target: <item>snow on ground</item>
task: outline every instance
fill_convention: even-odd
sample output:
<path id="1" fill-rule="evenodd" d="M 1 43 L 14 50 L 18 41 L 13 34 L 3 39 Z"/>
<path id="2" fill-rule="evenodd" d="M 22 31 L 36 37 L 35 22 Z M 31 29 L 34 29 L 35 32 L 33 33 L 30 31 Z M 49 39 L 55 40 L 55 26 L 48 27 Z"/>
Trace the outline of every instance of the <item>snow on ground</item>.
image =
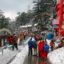
<path id="1" fill-rule="evenodd" d="M 3 56 L 1 51 L 0 53 L 0 64 L 7 64 L 17 53 L 16 49 L 15 51 L 9 50 L 8 48 L 3 50 Z"/>
<path id="2" fill-rule="evenodd" d="M 48 54 L 48 58 L 51 63 L 52 64 L 64 64 L 64 47 L 57 49 L 53 51 Z"/>
<path id="3" fill-rule="evenodd" d="M 13 51 L 8 48 L 4 49 L 3 50 L 3 54 L 2 56 L 2 51 L 0 47 L 0 64 L 5 64 L 9 63 L 20 51 L 25 47 L 22 45 L 17 48 L 19 48 L 18 52 L 15 48 Z M 21 49 L 20 50 L 20 48 L 21 48 Z M 3 62 L 2 63 L 2 61 L 3 61 Z"/>
<path id="4" fill-rule="evenodd" d="M 25 59 L 28 54 L 28 47 L 27 42 L 28 42 L 30 38 L 26 40 L 25 43 L 26 44 L 21 51 L 21 52 L 18 53 L 15 58 L 10 64 L 23 64 Z"/>
<path id="5" fill-rule="evenodd" d="M 26 45 L 21 52 L 17 54 L 15 58 L 10 64 L 23 64 L 25 59 L 28 54 L 28 45 Z"/>
<path id="6" fill-rule="evenodd" d="M 7 48 L 3 50 L 3 55 L 2 55 L 2 51 L 0 47 L 0 64 L 7 64 L 8 63 L 9 64 L 9 63 L 15 56 L 18 58 L 19 61 L 19 57 L 21 56 L 21 58 L 20 59 L 23 58 L 24 56 L 21 56 L 22 55 L 21 53 L 23 53 L 25 55 L 25 53 L 27 53 L 29 51 L 27 50 L 27 46 L 23 46 L 23 45 L 19 46 L 19 51 L 16 50 L 16 49 L 13 51 L 8 48 Z M 24 44 L 27 44 L 28 40 L 31 38 L 28 38 L 26 41 L 24 41 Z M 21 51 L 20 53 L 19 51 Z M 14 64 L 16 64 L 15 62 Z M 26 52 L 24 53 L 24 52 Z M 17 56 L 16 55 L 17 55 Z M 22 61 L 22 60 L 21 60 Z M 12 64 L 12 63 L 11 64 Z M 18 63 L 17 63 L 18 64 Z M 22 63 L 21 63 L 22 64 Z"/>

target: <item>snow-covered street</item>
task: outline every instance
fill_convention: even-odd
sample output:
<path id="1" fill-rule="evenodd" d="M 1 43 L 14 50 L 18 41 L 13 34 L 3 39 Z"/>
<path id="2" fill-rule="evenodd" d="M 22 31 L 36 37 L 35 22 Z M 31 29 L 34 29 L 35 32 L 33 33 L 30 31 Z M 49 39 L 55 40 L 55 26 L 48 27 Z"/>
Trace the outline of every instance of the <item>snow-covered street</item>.
<path id="1" fill-rule="evenodd" d="M 21 51 L 21 52 L 18 53 L 15 58 L 10 64 L 23 64 L 25 59 L 28 54 L 28 46 L 27 45 L 25 46 L 24 47 Z"/>
<path id="2" fill-rule="evenodd" d="M 7 48 L 3 50 L 3 55 L 2 55 L 2 51 L 0 51 L 0 64 L 9 64 L 11 62 L 11 64 L 18 64 L 18 63 L 20 64 L 19 62 L 21 60 L 23 61 L 24 59 L 23 58 L 25 57 L 26 53 L 28 54 L 27 48 L 28 48 L 26 44 L 28 42 L 29 38 L 26 41 L 23 41 L 25 45 L 25 46 L 24 45 L 19 46 L 19 50 L 18 51 L 16 49 L 13 51 L 8 48 Z M 17 56 L 17 60 L 15 61 L 16 63 L 13 63 Z M 12 60 L 14 61 L 12 62 Z M 19 60 L 18 62 L 17 60 Z M 19 59 L 19 58 L 21 58 Z M 23 59 L 23 60 L 22 59 Z M 22 64 L 22 63 L 21 63 Z"/>
<path id="3" fill-rule="evenodd" d="M 1 51 L 0 53 L 0 64 L 6 64 L 10 62 L 11 60 L 12 59 L 13 59 L 18 52 L 15 50 L 16 51 L 12 51 L 8 49 L 4 49 L 3 54 L 3 56 Z"/>
<path id="4" fill-rule="evenodd" d="M 7 48 L 3 50 L 3 55 L 2 55 L 2 51 L 0 51 L 0 64 L 28 64 L 28 60 L 29 60 L 30 63 L 29 64 L 32 62 L 33 64 L 37 64 L 39 61 L 37 56 L 33 56 L 30 59 L 28 59 L 28 46 L 27 43 L 29 41 L 30 38 L 28 38 L 28 39 L 23 41 L 24 43 L 23 45 L 19 46 L 19 50 L 18 51 L 16 49 L 13 51 L 8 48 Z M 46 61 L 46 63 L 50 64 L 51 63 L 51 64 L 64 64 L 64 47 L 56 49 L 48 54 L 48 59 L 49 59 L 49 61 Z M 48 63 L 50 61 L 50 63 Z M 37 61 L 38 61 L 38 62 Z M 33 63 L 34 62 L 34 63 Z"/>
<path id="5" fill-rule="evenodd" d="M 9 64 L 23 64 L 26 57 L 27 55 L 28 57 L 28 47 L 27 42 L 28 42 L 30 38 L 29 38 L 24 42 L 24 46 L 21 47 L 21 51 L 16 55 L 15 59 L 13 59 L 13 61 Z"/>

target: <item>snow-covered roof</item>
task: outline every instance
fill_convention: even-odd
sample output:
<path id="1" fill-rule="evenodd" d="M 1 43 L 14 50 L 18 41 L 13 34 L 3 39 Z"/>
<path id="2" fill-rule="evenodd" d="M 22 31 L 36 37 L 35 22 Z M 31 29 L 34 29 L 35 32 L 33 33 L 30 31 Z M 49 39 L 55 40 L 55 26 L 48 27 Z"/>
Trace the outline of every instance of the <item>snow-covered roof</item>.
<path id="1" fill-rule="evenodd" d="M 30 24 L 26 25 L 20 26 L 20 28 L 24 28 L 31 27 L 33 26 Z M 37 24 L 34 24 L 34 26 L 37 26 Z"/>

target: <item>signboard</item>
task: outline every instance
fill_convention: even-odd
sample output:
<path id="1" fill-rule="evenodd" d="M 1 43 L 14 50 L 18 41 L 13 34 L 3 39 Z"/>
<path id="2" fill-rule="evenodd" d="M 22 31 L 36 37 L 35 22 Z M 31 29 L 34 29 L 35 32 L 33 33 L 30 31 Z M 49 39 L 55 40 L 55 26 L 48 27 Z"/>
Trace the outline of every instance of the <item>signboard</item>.
<path id="1" fill-rule="evenodd" d="M 55 18 L 52 22 L 52 25 L 59 24 L 59 21 L 56 19 Z"/>

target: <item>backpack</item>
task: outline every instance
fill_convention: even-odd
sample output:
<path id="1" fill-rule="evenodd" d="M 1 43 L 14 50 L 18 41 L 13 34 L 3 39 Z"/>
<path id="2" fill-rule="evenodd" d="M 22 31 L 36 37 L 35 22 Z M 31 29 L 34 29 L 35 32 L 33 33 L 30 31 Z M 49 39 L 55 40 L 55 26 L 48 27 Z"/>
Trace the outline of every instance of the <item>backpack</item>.
<path id="1" fill-rule="evenodd" d="M 49 50 L 49 46 L 46 42 L 46 44 L 44 44 L 44 51 L 48 52 Z"/>

